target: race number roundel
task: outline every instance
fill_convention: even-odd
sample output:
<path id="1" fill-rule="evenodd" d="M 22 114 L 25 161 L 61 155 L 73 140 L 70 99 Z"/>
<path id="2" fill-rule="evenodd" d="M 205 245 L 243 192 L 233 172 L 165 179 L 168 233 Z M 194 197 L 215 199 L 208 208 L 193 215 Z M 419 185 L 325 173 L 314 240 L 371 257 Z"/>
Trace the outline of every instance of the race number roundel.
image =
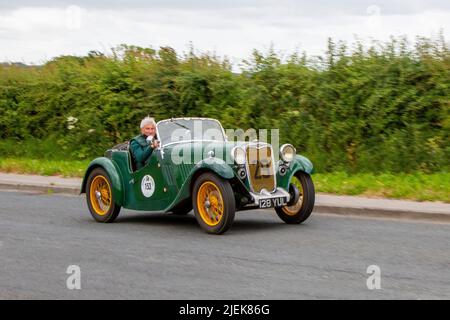
<path id="1" fill-rule="evenodd" d="M 153 178 L 149 175 L 145 175 L 142 180 L 141 184 L 141 188 L 142 194 L 146 197 L 151 197 L 153 194 L 155 190 L 155 182 Z"/>

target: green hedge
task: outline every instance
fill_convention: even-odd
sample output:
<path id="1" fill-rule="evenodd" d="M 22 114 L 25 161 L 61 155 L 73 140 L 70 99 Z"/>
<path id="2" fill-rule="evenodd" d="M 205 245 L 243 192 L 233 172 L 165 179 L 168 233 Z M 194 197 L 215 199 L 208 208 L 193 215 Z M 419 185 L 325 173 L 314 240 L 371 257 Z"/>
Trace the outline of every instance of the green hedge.
<path id="1" fill-rule="evenodd" d="M 9 65 L 0 65 L 0 135 L 3 141 L 0 151 L 2 155 L 18 155 L 26 140 L 44 146 L 35 152 L 37 158 L 41 150 L 51 150 L 49 158 L 60 159 L 66 157 L 86 159 L 103 154 L 104 149 L 137 135 L 141 118 L 149 114 L 158 119 L 181 116 L 204 116 L 220 119 L 225 128 L 280 128 L 281 142 L 292 142 L 299 152 L 311 158 L 319 172 L 339 171 L 354 172 L 410 172 L 414 171 L 435 172 L 448 170 L 450 161 L 450 55 L 448 46 L 444 39 L 433 40 L 420 38 L 413 45 L 404 39 L 394 39 L 386 43 L 375 42 L 366 47 L 356 42 L 350 50 L 344 43 L 336 44 L 329 40 L 326 53 L 318 58 L 295 54 L 283 59 L 272 50 L 264 54 L 255 50 L 248 61 L 243 61 L 244 72 L 235 73 L 226 59 L 218 58 L 212 55 L 191 53 L 180 55 L 167 46 L 157 50 L 124 45 L 116 48 L 110 57 L 94 51 L 83 57 L 63 56 L 56 58 L 42 66 L 28 67 Z"/>

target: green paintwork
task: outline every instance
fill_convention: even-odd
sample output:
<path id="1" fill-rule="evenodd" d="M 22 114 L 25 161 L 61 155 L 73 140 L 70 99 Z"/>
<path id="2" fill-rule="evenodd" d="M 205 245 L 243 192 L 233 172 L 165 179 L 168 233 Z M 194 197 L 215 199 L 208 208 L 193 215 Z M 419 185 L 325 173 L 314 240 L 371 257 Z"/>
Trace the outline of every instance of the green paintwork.
<path id="1" fill-rule="evenodd" d="M 234 177 L 236 175 L 235 174 L 231 166 L 227 164 L 224 160 L 215 157 L 213 158 L 208 158 L 203 160 L 198 163 L 195 167 L 196 170 L 201 169 L 209 169 L 222 177 L 226 179 L 230 179 Z"/>
<path id="2" fill-rule="evenodd" d="M 296 155 L 294 160 L 290 163 L 287 171 L 285 175 L 281 176 L 277 170 L 277 186 L 282 188 L 288 190 L 291 179 L 294 174 L 299 171 L 303 171 L 309 174 L 313 174 L 313 166 L 310 160 L 305 157 L 300 155 Z M 282 161 L 280 160 L 278 164 L 278 168 L 281 165 Z"/>
<path id="3" fill-rule="evenodd" d="M 97 167 L 103 167 L 107 172 L 112 182 L 112 188 L 114 200 L 117 204 L 129 209 L 151 211 L 169 211 L 182 201 L 190 198 L 193 183 L 200 174 L 206 171 L 213 172 L 225 179 L 234 179 L 248 193 L 250 189 L 248 179 L 240 180 L 236 174 L 237 166 L 233 164 L 230 158 L 231 149 L 236 145 L 244 147 L 249 142 L 205 142 L 188 141 L 169 145 L 154 151 L 150 157 L 146 166 L 134 172 L 131 169 L 131 159 L 128 151 L 109 150 L 107 154 L 108 158 L 104 157 L 98 158 L 91 162 L 86 172 L 82 187 L 81 193 L 86 192 L 86 180 L 92 170 Z M 279 161 L 276 165 L 277 177 L 277 187 L 288 190 L 290 180 L 294 173 L 301 170 L 311 174 L 313 169 L 312 164 L 307 158 L 297 155 L 282 178 L 277 170 L 283 161 Z M 145 197 L 141 188 L 142 181 L 148 174 L 155 181 L 153 194 L 149 197 Z M 179 164 L 176 157 L 171 157 L 172 153 L 191 161 Z M 208 153 L 214 150 L 214 156 Z M 241 195 L 235 195 L 238 200 Z"/>
<path id="4" fill-rule="evenodd" d="M 194 166 L 190 173 L 186 178 L 180 189 L 180 191 L 177 196 L 174 200 L 170 205 L 168 209 L 169 210 L 177 205 L 181 201 L 185 199 L 190 198 L 191 194 L 192 178 L 200 172 L 210 171 L 215 173 L 225 179 L 231 179 L 235 177 L 235 174 L 232 168 L 228 165 L 222 159 L 214 158 L 204 159 Z"/>

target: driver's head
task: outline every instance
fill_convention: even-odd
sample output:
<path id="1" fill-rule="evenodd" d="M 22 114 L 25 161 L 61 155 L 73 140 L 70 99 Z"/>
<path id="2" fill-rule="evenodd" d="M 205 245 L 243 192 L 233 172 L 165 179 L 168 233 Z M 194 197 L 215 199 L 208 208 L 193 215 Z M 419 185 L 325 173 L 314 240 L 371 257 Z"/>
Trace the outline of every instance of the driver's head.
<path id="1" fill-rule="evenodd" d="M 154 118 L 147 116 L 142 120 L 140 125 L 141 133 L 146 136 L 155 136 L 156 132 L 156 123 L 154 119 Z"/>

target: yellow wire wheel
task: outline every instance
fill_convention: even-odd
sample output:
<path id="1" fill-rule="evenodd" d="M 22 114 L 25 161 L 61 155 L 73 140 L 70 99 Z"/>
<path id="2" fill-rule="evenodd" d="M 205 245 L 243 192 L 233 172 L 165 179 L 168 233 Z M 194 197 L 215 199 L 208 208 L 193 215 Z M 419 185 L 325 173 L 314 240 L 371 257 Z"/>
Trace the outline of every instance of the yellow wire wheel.
<path id="1" fill-rule="evenodd" d="M 110 180 L 106 171 L 102 168 L 96 168 L 89 175 L 86 194 L 87 196 L 87 203 L 91 214 L 96 221 L 101 222 L 113 222 L 118 215 L 121 207 L 115 204 Z"/>
<path id="2" fill-rule="evenodd" d="M 224 203 L 220 189 L 217 185 L 210 181 L 205 181 L 200 187 L 197 194 L 197 206 L 201 217 L 205 223 L 209 226 L 216 226 L 220 221 L 223 216 L 224 208 Z"/>
<path id="3" fill-rule="evenodd" d="M 112 196 L 111 188 L 105 176 L 100 175 L 95 176 L 90 185 L 90 200 L 93 208 L 96 214 L 103 216 L 107 214 L 111 206 L 111 202 Z"/>
<path id="4" fill-rule="evenodd" d="M 206 172 L 199 176 L 194 183 L 192 198 L 192 200 L 195 216 L 199 224 L 206 232 L 214 234 L 221 234 L 230 228 L 234 220 L 236 204 L 233 191 L 230 184 L 227 180 L 221 178 L 210 172 Z"/>

